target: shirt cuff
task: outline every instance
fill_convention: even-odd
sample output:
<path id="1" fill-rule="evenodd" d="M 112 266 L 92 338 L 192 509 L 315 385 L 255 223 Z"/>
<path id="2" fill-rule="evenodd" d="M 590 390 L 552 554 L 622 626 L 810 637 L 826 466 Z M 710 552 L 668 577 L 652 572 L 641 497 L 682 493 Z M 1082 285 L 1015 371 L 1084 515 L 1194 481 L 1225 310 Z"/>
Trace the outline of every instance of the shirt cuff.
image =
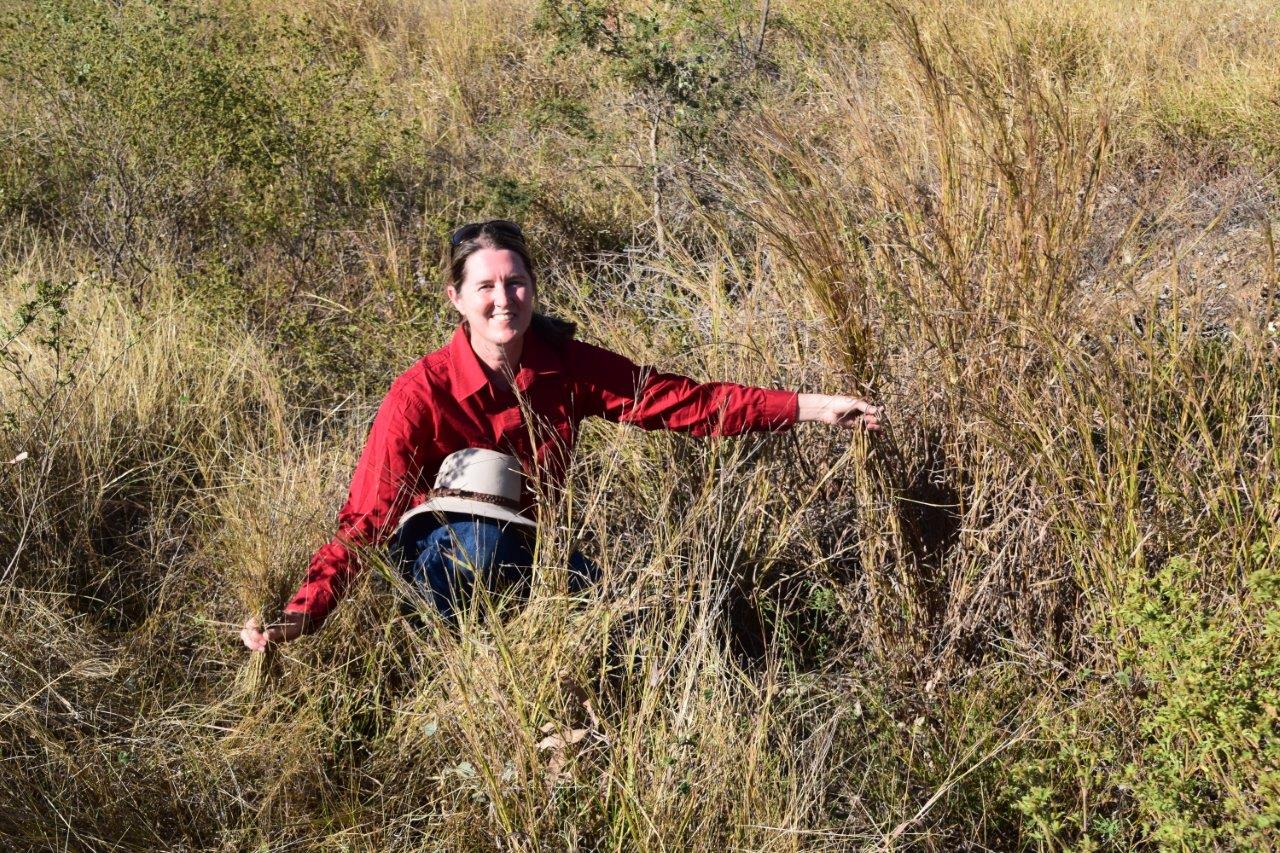
<path id="1" fill-rule="evenodd" d="M 798 421 L 798 392 L 787 390 L 763 390 L 761 398 L 756 408 L 759 429 L 775 431 L 783 431 L 788 429 Z"/>
<path id="2" fill-rule="evenodd" d="M 330 596 L 319 590 L 309 590 L 303 589 L 283 608 L 283 613 L 300 613 L 306 615 L 312 621 L 313 625 L 318 626 L 323 623 L 332 609 L 334 604 Z"/>

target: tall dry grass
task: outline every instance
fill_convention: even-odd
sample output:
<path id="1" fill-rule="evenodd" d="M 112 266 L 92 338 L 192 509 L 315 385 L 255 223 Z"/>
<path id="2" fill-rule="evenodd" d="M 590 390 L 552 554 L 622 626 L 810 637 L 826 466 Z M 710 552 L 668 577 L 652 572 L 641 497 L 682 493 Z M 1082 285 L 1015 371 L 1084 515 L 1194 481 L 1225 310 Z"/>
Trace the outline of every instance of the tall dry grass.
<path id="1" fill-rule="evenodd" d="M 1276 321 L 1275 200 L 1266 60 L 1280 23 L 1265 4 L 999 4 L 838 7 L 809 2 L 776 3 L 738 111 L 717 116 L 721 134 L 698 148 L 674 131 L 655 149 L 641 98 L 596 55 L 553 57 L 531 6 L 313 0 L 287 11 L 319 63 L 357 52 L 358 91 L 376 91 L 389 135 L 409 126 L 414 145 L 380 147 L 377 125 L 359 125 L 388 186 L 386 203 L 335 202 L 329 226 L 267 232 L 213 261 L 161 240 L 132 269 L 52 216 L 62 209 L 112 222 L 118 208 L 57 206 L 49 161 L 24 157 L 6 188 L 0 376 L 0 573 L 1 837 L 14 849 L 1267 849 L 1276 815 L 1280 667 Z M 531 600 L 493 613 L 482 600 L 455 633 L 426 611 L 406 619 L 403 583 L 378 555 L 321 633 L 255 658 L 235 638 L 246 615 L 273 616 L 332 523 L 382 385 L 444 334 L 449 320 L 433 287 L 436 235 L 456 220 L 505 211 L 516 204 L 543 248 L 542 297 L 599 343 L 694 376 L 864 395 L 885 403 L 889 428 L 880 439 L 803 425 L 790 436 L 704 441 L 590 425 L 579 447 L 564 500 L 546 508 Z M 575 601 L 565 594 L 564 563 L 572 547 L 586 547 L 606 573 L 601 587 Z M 593 143 L 530 107 L 550 90 L 593 124 Z M 43 94 L 16 75 L 4 102 L 20 128 Z M 215 3 L 209 9 L 274 19 L 261 3 Z M 545 747 L 549 735 L 580 741 L 562 753 Z"/>

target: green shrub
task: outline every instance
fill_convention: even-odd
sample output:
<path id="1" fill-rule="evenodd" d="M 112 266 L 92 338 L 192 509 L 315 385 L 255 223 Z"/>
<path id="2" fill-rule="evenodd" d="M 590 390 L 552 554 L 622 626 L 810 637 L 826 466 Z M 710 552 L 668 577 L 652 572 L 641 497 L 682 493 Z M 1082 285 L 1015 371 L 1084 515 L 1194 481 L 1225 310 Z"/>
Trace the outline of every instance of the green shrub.
<path id="1" fill-rule="evenodd" d="M 380 109 L 375 94 L 361 80 L 356 55 L 332 55 L 316 35 L 277 20 L 261 21 L 244 4 L 232 3 L 224 10 L 188 0 L 173 3 L 137 0 L 111 4 L 81 0 L 44 0 L 6 8 L 0 33 L 0 73 L 14 93 L 9 116 L 13 142 L 0 175 L 0 209 L 32 221 L 69 224 L 115 268 L 140 265 L 145 248 L 159 248 L 183 260 L 210 253 L 223 258 L 241 258 L 246 247 L 273 242 L 296 262 L 302 260 L 321 229 L 341 222 L 387 191 L 393 182 L 392 155 L 403 139 L 398 124 Z"/>
<path id="2" fill-rule="evenodd" d="M 1205 593 L 1197 564 L 1183 557 L 1172 557 L 1153 578 L 1135 583 L 1118 614 L 1132 633 L 1120 659 L 1146 694 L 1140 702 L 1141 749 L 1135 762 L 1128 767 L 1140 816 L 1154 841 L 1196 850 L 1222 844 L 1262 846 L 1280 824 L 1280 729 L 1277 725 L 1280 699 L 1280 574 L 1270 555 L 1271 548 L 1259 539 L 1249 555 L 1244 591 L 1238 599 Z"/>
<path id="3" fill-rule="evenodd" d="M 1008 794 L 1011 810 L 1024 816 L 1027 838 L 1047 844 L 1076 843 L 1083 849 L 1131 849 L 1134 844 L 1154 842 L 1164 849 L 1261 849 L 1280 824 L 1277 796 L 1280 788 L 1280 624 L 1280 579 L 1269 546 L 1259 539 L 1248 556 L 1243 592 L 1236 598 L 1205 590 L 1205 575 L 1193 561 L 1179 555 L 1170 559 L 1151 577 L 1135 575 L 1115 614 L 1119 632 L 1115 639 L 1118 669 L 1110 677 L 1080 672 L 1072 690 L 1077 699 L 1065 712 L 1046 721 L 1042 746 L 1014 762 Z"/>
<path id="4" fill-rule="evenodd" d="M 541 1 L 535 28 L 552 36 L 552 60 L 585 51 L 604 58 L 609 75 L 635 94 L 655 121 L 665 121 L 696 140 L 710 132 L 716 119 L 744 104 L 748 98 L 750 72 L 753 58 L 737 36 L 739 26 L 746 24 L 751 13 L 740 0 L 723 0 L 711 5 L 680 0 L 646 4 L 631 10 L 608 0 L 572 0 L 568 3 Z"/>

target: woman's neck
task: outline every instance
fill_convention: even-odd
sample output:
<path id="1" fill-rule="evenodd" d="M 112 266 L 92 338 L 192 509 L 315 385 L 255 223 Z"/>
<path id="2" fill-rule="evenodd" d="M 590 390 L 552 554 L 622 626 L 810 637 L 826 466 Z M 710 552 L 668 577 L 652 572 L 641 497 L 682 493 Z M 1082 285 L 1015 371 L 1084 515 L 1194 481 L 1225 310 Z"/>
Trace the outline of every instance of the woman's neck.
<path id="1" fill-rule="evenodd" d="M 473 351 L 491 377 L 506 382 L 513 377 L 519 364 L 523 346 L 523 334 L 505 345 L 496 344 L 471 337 L 470 340 Z"/>

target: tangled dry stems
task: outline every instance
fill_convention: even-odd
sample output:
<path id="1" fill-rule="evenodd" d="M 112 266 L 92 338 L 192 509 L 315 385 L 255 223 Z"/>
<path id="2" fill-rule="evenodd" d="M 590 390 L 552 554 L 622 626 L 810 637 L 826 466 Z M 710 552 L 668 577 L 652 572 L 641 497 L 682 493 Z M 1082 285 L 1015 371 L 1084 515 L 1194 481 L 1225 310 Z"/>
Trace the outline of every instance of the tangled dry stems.
<path id="1" fill-rule="evenodd" d="M 582 84 L 591 56 L 547 58 L 523 8 L 511 22 L 456 3 L 300 3 L 293 24 L 352 67 L 431 148 L 425 165 L 388 140 L 350 143 L 374 164 L 383 196 L 328 198 L 280 164 L 255 164 L 328 219 L 317 225 L 261 224 L 242 247 L 210 248 L 205 217 L 235 216 L 233 206 L 139 225 L 155 175 L 123 159 L 71 202 L 50 190 L 78 179 L 52 161 L 18 157 L 4 237 L 5 319 L 0 491 L 10 511 L 1 529 L 0 830 L 11 847 L 35 849 L 891 849 L 1264 846 L 1277 816 L 1277 491 L 1274 201 L 1262 56 L 1275 52 L 1276 23 L 1255 3 L 1198 6 L 1177 16 L 1095 2 L 869 8 L 854 20 L 823 4 L 784 4 L 768 67 L 756 56 L 748 110 L 715 115 L 727 136 L 689 152 L 692 123 L 651 145 L 653 91 L 628 92 L 624 76 Z M 448 319 L 430 285 L 434 234 L 450 222 L 520 204 L 544 246 L 543 296 L 600 343 L 695 376 L 866 394 L 886 404 L 891 426 L 881 440 L 805 427 L 792 436 L 699 442 L 594 425 L 584 435 L 564 502 L 547 508 L 532 600 L 495 614 L 483 600 L 455 634 L 425 612 L 419 628 L 399 610 L 404 585 L 379 555 L 321 634 L 253 658 L 234 639 L 245 613 L 270 615 L 296 583 L 311 549 L 325 537 L 385 379 L 442 338 Z M 564 595 L 564 556 L 583 541 L 606 571 L 603 587 L 577 602 Z M 6 107 L 80 139 L 20 83 Z M 553 772 L 539 741 L 583 726 L 589 730 Z M 486 182 L 515 151 L 527 154 L 528 183 Z M 571 116 L 539 125 L 521 110 L 535 103 Z M 209 3 L 207 9 L 273 17 L 253 4 Z M 600 712 L 591 723 L 569 683 Z"/>

